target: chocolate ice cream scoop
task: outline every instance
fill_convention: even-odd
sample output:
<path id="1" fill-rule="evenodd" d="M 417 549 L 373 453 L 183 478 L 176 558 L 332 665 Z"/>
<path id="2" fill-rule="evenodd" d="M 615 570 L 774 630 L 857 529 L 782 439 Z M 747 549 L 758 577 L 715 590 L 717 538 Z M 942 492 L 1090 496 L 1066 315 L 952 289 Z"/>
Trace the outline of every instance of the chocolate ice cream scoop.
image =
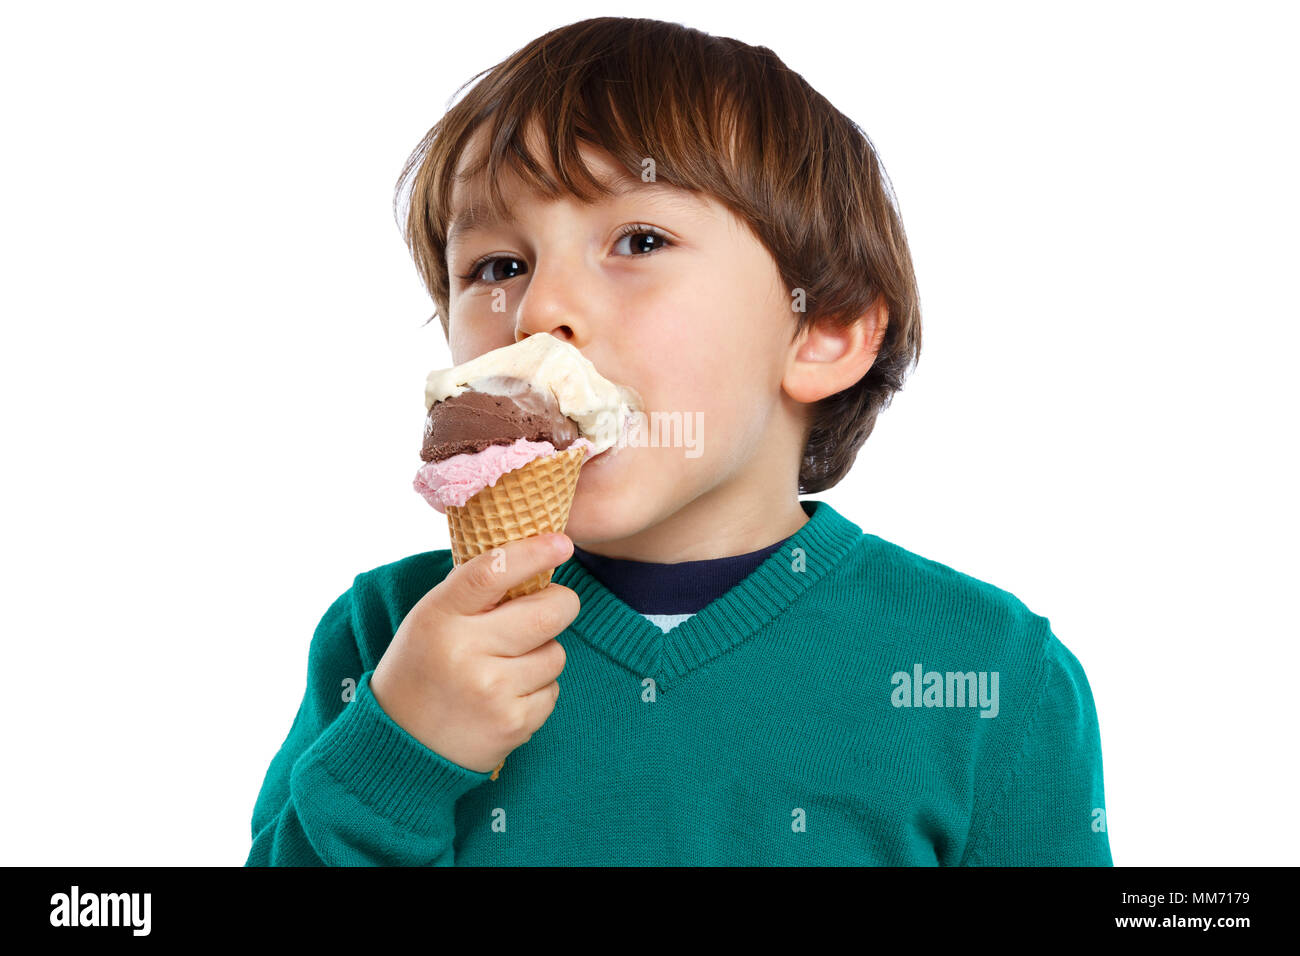
<path id="1" fill-rule="evenodd" d="M 492 349 L 451 368 L 433 369 L 426 378 L 423 403 L 427 412 L 469 391 L 514 398 L 525 411 L 550 416 L 567 436 L 569 426 L 557 416 L 562 415 L 577 428 L 577 437 L 591 441 L 593 457 L 621 444 L 636 414 L 644 408 L 641 398 L 632 388 L 614 383 L 600 375 L 592 361 L 571 344 L 547 332 L 536 332 L 513 344 Z M 458 424 L 449 433 L 455 440 L 487 438 L 482 432 L 456 433 L 463 426 Z M 511 440 L 506 436 L 490 435 L 491 439 Z M 486 405 L 474 406 L 487 411 Z"/>
<path id="2" fill-rule="evenodd" d="M 471 389 L 433 404 L 426 417 L 421 457 L 424 462 L 438 461 L 459 454 L 479 452 L 491 445 L 509 445 L 522 438 L 532 441 L 549 441 L 558 451 L 567 448 L 578 436 L 578 426 L 562 414 L 554 398 L 540 395 L 524 383 L 497 381 L 494 386 L 507 395 Z"/>

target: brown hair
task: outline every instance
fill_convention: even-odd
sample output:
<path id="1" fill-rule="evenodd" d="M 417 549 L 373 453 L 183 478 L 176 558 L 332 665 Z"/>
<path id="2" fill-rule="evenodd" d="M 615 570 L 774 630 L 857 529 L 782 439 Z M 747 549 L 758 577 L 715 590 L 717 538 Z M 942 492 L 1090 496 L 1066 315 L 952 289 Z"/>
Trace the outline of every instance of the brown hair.
<path id="1" fill-rule="evenodd" d="M 919 358 L 921 339 L 919 297 L 908 245 L 887 177 L 867 135 L 769 50 L 666 21 L 598 16 L 548 32 L 461 86 L 456 94 L 487 73 L 427 134 L 409 157 L 398 180 L 395 212 L 408 181 L 411 187 L 403 235 L 447 334 L 450 286 L 446 250 L 455 172 L 462 152 L 480 124 L 490 123 L 487 154 L 463 174 L 468 180 L 487 167 L 490 211 L 502 207 L 498 175 L 507 161 L 524 183 L 551 199 L 567 193 L 587 203 L 606 192 L 580 158 L 578 139 L 604 149 L 636 177 L 645 158 L 654 158 L 655 180 L 710 195 L 746 223 L 769 251 L 788 290 L 804 289 L 805 312 L 798 312 L 793 337 L 820 318 L 848 325 L 882 297 L 889 311 L 886 332 L 874 365 L 858 383 L 813 405 L 799 479 L 799 493 L 815 493 L 834 486 L 846 474 L 883 410 Z M 528 150 L 526 136 L 536 123 L 561 183 L 556 183 Z"/>

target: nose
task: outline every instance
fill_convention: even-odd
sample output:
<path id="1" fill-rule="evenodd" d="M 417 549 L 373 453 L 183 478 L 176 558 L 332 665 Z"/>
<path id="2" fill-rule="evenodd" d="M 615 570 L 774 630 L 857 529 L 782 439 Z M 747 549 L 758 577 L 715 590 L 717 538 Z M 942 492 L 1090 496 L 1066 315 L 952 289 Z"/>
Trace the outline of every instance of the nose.
<path id="1" fill-rule="evenodd" d="M 563 268 L 558 261 L 551 261 L 545 268 L 535 267 L 528 281 L 527 289 L 516 305 L 515 342 L 539 332 L 554 334 L 560 340 L 580 348 L 586 343 L 586 322 L 581 318 L 580 263 L 569 269 Z"/>

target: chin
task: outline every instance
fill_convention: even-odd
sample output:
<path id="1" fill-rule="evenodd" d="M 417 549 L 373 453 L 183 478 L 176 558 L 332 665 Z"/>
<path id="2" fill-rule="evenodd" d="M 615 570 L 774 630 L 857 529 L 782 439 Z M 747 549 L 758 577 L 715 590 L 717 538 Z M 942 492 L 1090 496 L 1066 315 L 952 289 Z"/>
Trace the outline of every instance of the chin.
<path id="1" fill-rule="evenodd" d="M 634 472 L 626 459 L 620 461 L 623 451 L 607 459 L 593 459 L 583 466 L 565 532 L 576 543 L 595 543 L 629 537 L 650 523 L 653 513 L 652 502 L 647 499 L 643 481 L 633 482 L 628 480 L 628 475 Z"/>
<path id="2" fill-rule="evenodd" d="M 639 516 L 631 514 L 616 501 L 608 499 L 596 500 L 590 497 L 584 498 L 581 491 L 575 499 L 565 530 L 566 535 L 580 546 L 595 545 L 605 541 L 622 539 L 630 536 L 643 528 L 645 523 Z"/>

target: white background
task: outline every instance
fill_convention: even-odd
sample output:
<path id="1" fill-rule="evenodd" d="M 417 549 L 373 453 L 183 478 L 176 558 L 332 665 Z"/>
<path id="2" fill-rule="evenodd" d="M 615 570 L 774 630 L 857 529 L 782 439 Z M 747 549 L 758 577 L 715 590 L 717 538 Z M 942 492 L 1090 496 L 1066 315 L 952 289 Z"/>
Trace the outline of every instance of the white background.
<path id="1" fill-rule="evenodd" d="M 303 696 L 309 638 L 324 611 L 360 571 L 447 543 L 444 520 L 413 492 L 425 373 L 451 359 L 393 217 L 393 191 L 401 165 L 462 82 L 550 28 L 615 10 L 589 3 L 8 3 L 0 16 L 3 474 L 4 692 L 1 863 L 50 865 L 243 864 L 255 796 Z M 1288 4 L 804 4 L 789 6 L 663 1 L 640 13 L 769 47 L 871 135 L 897 192 L 920 283 L 924 333 L 921 363 L 841 485 L 821 496 L 868 531 L 1014 593 L 1051 624 L 1086 669 L 1100 714 L 1111 847 L 1117 864 L 1295 864 L 1296 477 L 1293 366 L 1298 342 L 1295 20 Z"/>

